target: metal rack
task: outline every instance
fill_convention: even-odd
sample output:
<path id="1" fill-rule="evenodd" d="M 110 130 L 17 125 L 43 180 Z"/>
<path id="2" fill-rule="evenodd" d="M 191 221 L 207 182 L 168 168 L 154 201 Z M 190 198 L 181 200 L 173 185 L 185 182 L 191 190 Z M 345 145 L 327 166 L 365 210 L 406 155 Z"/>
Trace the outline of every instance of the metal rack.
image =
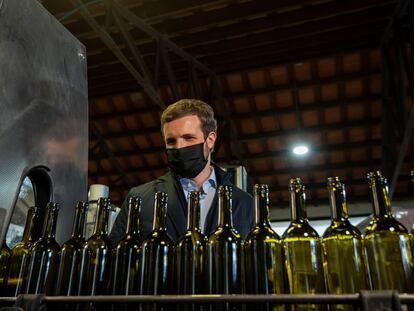
<path id="1" fill-rule="evenodd" d="M 17 310 L 28 310 L 32 311 L 37 310 L 45 310 L 44 306 L 49 306 L 57 304 L 94 303 L 121 303 L 125 304 L 136 303 L 168 303 L 179 304 L 202 303 L 235 303 L 246 304 L 255 303 L 296 304 L 341 304 L 352 305 L 359 309 L 364 311 L 395 310 L 402 310 L 401 306 L 414 304 L 414 294 L 400 294 L 396 291 L 361 291 L 361 293 L 336 295 L 329 294 L 299 295 L 288 294 L 274 295 L 165 295 L 157 296 L 137 295 L 125 296 L 121 295 L 113 296 L 56 296 L 34 295 L 27 294 L 16 297 L 0 297 L 0 306 L 9 305 L 4 309 L 0 307 L 0 311 L 15 310 L 9 306 L 14 305 Z M 108 309 L 103 306 L 102 310 Z"/>

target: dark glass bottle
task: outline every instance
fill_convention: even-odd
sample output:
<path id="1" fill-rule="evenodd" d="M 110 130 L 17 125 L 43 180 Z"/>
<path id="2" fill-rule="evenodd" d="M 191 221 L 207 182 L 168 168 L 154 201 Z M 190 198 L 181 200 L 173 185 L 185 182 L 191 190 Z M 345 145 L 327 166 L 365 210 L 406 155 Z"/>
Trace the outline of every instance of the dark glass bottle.
<path id="1" fill-rule="evenodd" d="M 207 278 L 206 278 L 207 238 L 202 232 L 200 228 L 200 192 L 196 191 L 191 191 L 188 196 L 187 226 L 187 230 L 177 242 L 175 248 L 175 275 L 177 294 L 193 295 L 196 294 L 205 294 L 207 289 L 206 284 Z M 182 305 L 179 310 L 201 310 L 201 305 L 190 305 L 192 306 Z"/>
<path id="2" fill-rule="evenodd" d="M 363 238 L 366 250 L 368 264 L 373 290 L 396 290 L 401 293 L 409 292 L 413 292 L 414 288 L 414 270 L 413 257 L 407 229 L 393 217 L 391 203 L 388 195 L 387 182 L 380 172 L 370 172 L 368 176 L 371 198 L 374 214 L 371 225 L 367 227 Z"/>
<path id="3" fill-rule="evenodd" d="M 44 293 L 48 295 L 52 295 L 55 293 L 56 279 L 58 270 L 60 246 L 55 239 L 56 227 L 59 208 L 58 204 L 54 202 L 49 202 L 47 205 L 47 221 L 43 231 L 42 236 L 32 247 L 27 282 L 26 293 L 33 294 L 37 294 Z"/>
<path id="4" fill-rule="evenodd" d="M 255 225 L 249 233 L 246 238 L 244 246 L 246 267 L 245 271 L 246 275 L 246 293 L 251 294 L 281 294 L 285 293 L 285 283 L 284 262 L 282 245 L 279 235 L 273 231 L 270 225 L 269 218 L 269 195 L 268 186 L 256 184 L 254 187 L 255 213 Z M 284 306 L 274 306 L 270 304 L 254 304 L 254 310 L 284 310 Z"/>
<path id="5" fill-rule="evenodd" d="M 300 178 L 295 178 L 290 180 L 289 190 L 290 194 L 291 216 L 291 222 L 289 226 L 282 237 L 285 256 L 285 264 L 290 294 L 318 294 L 325 293 L 325 285 L 322 256 L 321 240 L 315 229 L 309 224 L 305 208 L 305 188 Z M 303 304 L 301 305 L 292 305 L 292 310 L 324 310 L 327 308 L 323 305 L 311 304 Z"/>
<path id="6" fill-rule="evenodd" d="M 327 291 L 330 294 L 349 294 L 356 293 L 362 290 L 370 289 L 363 248 L 361 234 L 359 230 L 348 221 L 348 211 L 346 203 L 345 188 L 339 177 L 329 177 L 328 182 L 329 199 L 331 210 L 331 224 L 326 230 L 322 238 L 322 242 Z M 330 310 L 354 310 L 353 305 L 332 305 Z"/>
<path id="7" fill-rule="evenodd" d="M 85 236 L 84 234 L 87 210 L 88 204 L 84 202 L 78 202 L 75 211 L 75 215 L 72 234 L 70 239 L 63 244 L 60 255 L 60 262 L 56 288 L 56 295 L 76 295 L 78 292 L 81 258 L 81 254 L 85 243 Z"/>
<path id="8" fill-rule="evenodd" d="M 171 277 L 172 241 L 167 232 L 166 226 L 167 206 L 167 194 L 163 192 L 157 192 L 155 196 L 154 213 L 153 230 L 149 236 L 143 240 L 141 248 L 140 260 L 139 283 L 138 288 L 139 294 L 152 295 L 171 294 Z M 160 308 L 163 309 L 162 305 Z"/>
<path id="9" fill-rule="evenodd" d="M 242 254 L 242 241 L 240 236 L 237 231 L 233 228 L 232 213 L 232 187 L 220 185 L 218 189 L 219 199 L 219 211 L 218 226 L 214 233 L 209 237 L 207 249 L 208 255 L 207 259 L 208 271 L 208 292 L 211 294 L 243 294 L 244 266 Z M 214 307 L 215 310 L 240 310 L 241 306 L 234 304 L 224 303 L 226 304 L 219 304 Z"/>
<path id="10" fill-rule="evenodd" d="M 108 235 L 108 226 L 109 208 L 110 202 L 109 198 L 100 198 L 98 201 L 98 210 L 94 233 L 86 242 L 82 252 L 79 287 L 78 291 L 79 295 L 104 295 L 108 293 L 110 281 L 110 260 L 111 244 Z"/>
<path id="11" fill-rule="evenodd" d="M 7 276 L 9 269 L 10 262 L 11 252 L 8 246 L 7 245 L 5 239 L 2 244 L 2 246 L 0 250 L 0 297 L 7 295 L 5 291 L 6 287 L 7 281 Z"/>
<path id="12" fill-rule="evenodd" d="M 129 295 L 138 294 L 138 267 L 140 264 L 139 259 L 139 255 L 141 243 L 141 236 L 139 226 L 139 218 L 141 210 L 141 206 L 142 202 L 141 198 L 135 197 L 128 197 L 128 205 L 129 213 L 126 234 L 120 241 L 117 246 L 115 251 L 114 268 L 114 274 L 112 288 L 112 295 Z"/>
<path id="13" fill-rule="evenodd" d="M 24 293 L 26 284 L 31 251 L 34 242 L 34 237 L 35 223 L 38 223 L 40 218 L 40 208 L 30 207 L 26 218 L 26 222 L 23 235 L 22 240 L 13 247 L 11 251 L 10 267 L 8 273 L 6 291 L 7 296 L 17 296 Z"/>

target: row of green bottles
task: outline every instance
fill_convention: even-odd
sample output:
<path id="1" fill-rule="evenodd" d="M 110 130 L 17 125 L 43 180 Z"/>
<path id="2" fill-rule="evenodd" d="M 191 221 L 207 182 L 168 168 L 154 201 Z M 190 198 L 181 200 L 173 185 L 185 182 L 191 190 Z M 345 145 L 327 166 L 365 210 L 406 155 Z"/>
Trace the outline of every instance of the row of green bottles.
<path id="1" fill-rule="evenodd" d="M 379 171 L 367 174 L 374 214 L 371 224 L 366 228 L 363 237 L 358 229 L 349 223 L 344 186 L 338 177 L 328 179 L 328 186 L 332 220 L 321 239 L 313 228 L 309 224 L 306 216 L 304 187 L 300 179 L 292 179 L 290 183 L 292 222 L 282 237 L 289 293 L 301 294 L 324 293 L 326 284 L 326 292 L 330 294 L 341 294 L 354 293 L 364 289 L 385 290 L 396 290 L 403 293 L 413 292 L 414 277 L 413 262 L 413 255 L 408 232 L 393 216 L 386 181 Z M 293 305 L 293 309 L 319 310 L 326 307 L 319 305 Z M 330 310 L 353 310 L 353 306 L 333 305 Z"/>
<path id="2" fill-rule="evenodd" d="M 160 192 L 155 195 L 153 232 L 143 240 L 139 231 L 140 198 L 128 198 L 129 215 L 126 235 L 115 249 L 111 248 L 107 230 L 109 199 L 100 199 L 94 235 L 85 244 L 83 233 L 85 221 L 86 203 L 79 203 L 76 210 L 74 228 L 71 239 L 63 245 L 59 256 L 59 246 L 54 239 L 58 206 L 54 203 L 49 204 L 47 222 L 41 239 L 30 248 L 30 224 L 25 225 L 25 233 L 21 245 L 25 245 L 26 252 L 18 252 L 20 257 L 25 258 L 26 264 L 12 260 L 15 248 L 11 252 L 11 265 L 6 279 L 11 295 L 25 292 L 54 294 L 53 284 L 58 284 L 56 293 L 61 295 L 138 294 L 234 294 L 249 293 L 272 294 L 285 293 L 302 294 L 323 293 L 340 294 L 357 292 L 362 289 L 395 289 L 401 292 L 412 292 L 413 260 L 408 231 L 392 217 L 385 179 L 378 172 L 368 174 L 375 217 L 363 236 L 348 220 L 344 186 L 338 178 L 328 178 L 328 186 L 332 223 L 321 238 L 310 225 L 306 215 L 304 186 L 300 179 L 292 179 L 289 186 L 292 222 L 281 238 L 271 229 L 269 218 L 269 200 L 267 185 L 256 185 L 254 189 L 255 203 L 255 224 L 244 243 L 232 225 L 232 188 L 228 186 L 219 186 L 219 218 L 217 230 L 207 239 L 202 233 L 199 226 L 200 194 L 195 192 L 189 194 L 187 232 L 173 245 L 166 231 L 167 195 Z M 296 310 L 319 310 L 325 307 L 314 304 L 291 306 Z M 256 306 L 260 310 L 279 310 L 284 306 L 264 304 Z M 219 304 L 216 309 L 239 310 L 239 305 Z M 31 217 L 35 216 L 34 209 L 28 213 L 27 222 L 32 224 Z M 343 306 L 331 306 L 335 309 L 348 309 Z M 30 257 L 29 271 L 26 265 Z"/>

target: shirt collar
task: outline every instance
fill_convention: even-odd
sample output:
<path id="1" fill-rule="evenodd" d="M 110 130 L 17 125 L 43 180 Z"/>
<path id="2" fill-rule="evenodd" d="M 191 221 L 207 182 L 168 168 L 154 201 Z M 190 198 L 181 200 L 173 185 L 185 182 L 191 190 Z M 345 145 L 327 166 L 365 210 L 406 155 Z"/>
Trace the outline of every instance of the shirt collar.
<path id="1" fill-rule="evenodd" d="M 208 189 L 212 187 L 216 188 L 217 181 L 216 178 L 215 170 L 212 166 L 211 173 L 209 177 L 207 179 L 202 185 L 202 192 L 203 194 L 207 193 Z M 197 187 L 196 184 L 193 180 L 186 178 L 180 178 L 180 183 L 184 191 L 188 192 L 193 191 L 197 191 Z"/>

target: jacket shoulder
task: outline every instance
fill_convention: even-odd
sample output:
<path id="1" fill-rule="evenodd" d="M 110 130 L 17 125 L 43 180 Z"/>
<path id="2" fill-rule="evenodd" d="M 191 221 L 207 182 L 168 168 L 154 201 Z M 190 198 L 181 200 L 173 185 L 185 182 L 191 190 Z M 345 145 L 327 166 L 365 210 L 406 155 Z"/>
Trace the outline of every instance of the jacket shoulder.
<path id="1" fill-rule="evenodd" d="M 141 185 L 131 188 L 128 195 L 139 196 L 143 198 L 143 199 L 148 197 L 149 195 L 152 198 L 155 193 L 159 189 L 161 185 L 168 181 L 171 178 L 169 173 L 158 178 Z"/>

